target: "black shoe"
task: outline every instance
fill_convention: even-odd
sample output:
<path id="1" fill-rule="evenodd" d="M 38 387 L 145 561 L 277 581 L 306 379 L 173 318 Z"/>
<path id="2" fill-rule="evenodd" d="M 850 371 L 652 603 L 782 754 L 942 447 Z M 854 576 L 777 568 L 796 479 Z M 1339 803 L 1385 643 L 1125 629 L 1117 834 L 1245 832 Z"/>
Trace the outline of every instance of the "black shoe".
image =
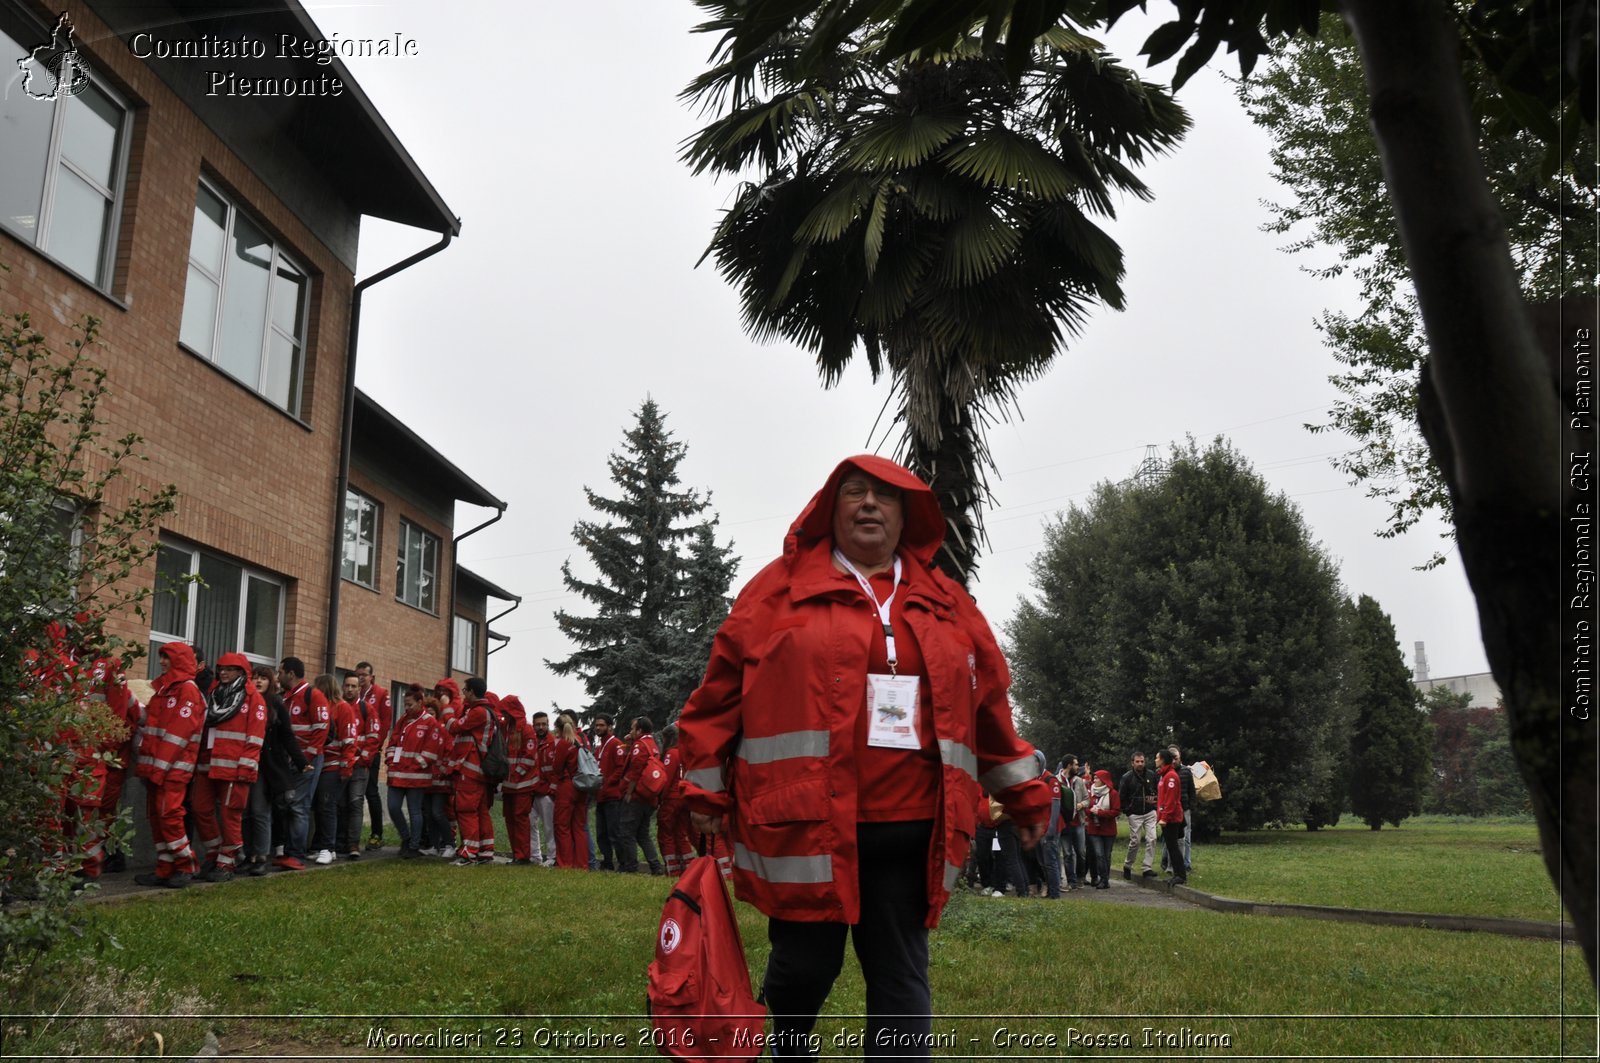
<path id="1" fill-rule="evenodd" d="M 348 860 L 355 860 L 360 859 L 361 853 L 356 850 L 352 850 L 343 854 L 343 857 Z"/>
<path id="2" fill-rule="evenodd" d="M 213 867 L 197 877 L 202 880 L 208 882 L 217 883 L 231 881 L 234 876 L 233 872 L 228 870 Z"/>
<path id="3" fill-rule="evenodd" d="M 251 862 L 246 870 L 247 874 L 253 877 L 260 877 L 265 876 L 268 872 L 268 866 L 264 860 L 257 860 Z"/>
<path id="4" fill-rule="evenodd" d="M 398 856 L 402 859 L 414 859 L 420 857 L 418 850 L 407 848 L 402 848 Z"/>
<path id="5" fill-rule="evenodd" d="M 516 858 L 512 860 L 512 864 L 514 865 L 523 866 L 530 865 L 534 862 L 529 858 Z"/>
<path id="6" fill-rule="evenodd" d="M 152 872 L 138 873 L 134 877 L 134 882 L 140 885 L 150 887 L 164 887 L 166 884 L 166 880 Z"/>
<path id="7" fill-rule="evenodd" d="M 1186 879 L 1181 877 L 1171 879 L 1171 886 L 1181 886 L 1186 884 Z"/>
<path id="8" fill-rule="evenodd" d="M 1122 870 L 1122 876 L 1125 881 L 1132 881 L 1131 865 L 1129 866 L 1125 866 Z"/>
<path id="9" fill-rule="evenodd" d="M 1157 873 L 1152 869 L 1147 869 L 1142 872 L 1142 878 L 1153 878 L 1158 877 Z"/>
<path id="10" fill-rule="evenodd" d="M 193 880 L 193 875 L 186 873 L 180 873 L 172 876 L 165 880 L 163 884 L 166 888 L 177 889 L 185 888 L 191 884 Z"/>
<path id="11" fill-rule="evenodd" d="M 126 871 L 126 858 L 124 853 L 119 851 L 107 857 L 104 864 L 103 868 L 104 872 L 119 873 Z"/>
<path id="12" fill-rule="evenodd" d="M 1103 882 L 1094 888 L 1104 890 L 1109 889 L 1109 884 L 1104 882 Z"/>

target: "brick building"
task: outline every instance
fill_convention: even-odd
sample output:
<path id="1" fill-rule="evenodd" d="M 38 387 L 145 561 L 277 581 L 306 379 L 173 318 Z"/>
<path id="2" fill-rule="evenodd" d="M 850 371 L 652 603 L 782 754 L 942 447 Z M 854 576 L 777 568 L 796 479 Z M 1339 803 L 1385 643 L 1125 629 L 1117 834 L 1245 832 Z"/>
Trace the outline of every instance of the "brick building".
<path id="1" fill-rule="evenodd" d="M 361 288 L 443 249 L 460 229 L 457 219 L 335 56 L 322 63 L 309 46 L 323 37 L 299 3 L 69 1 L 64 6 L 75 36 L 53 33 L 59 9 L 27 0 L 0 0 L 0 263 L 0 306 L 25 308 L 54 346 L 63 350 L 85 315 L 103 321 L 96 361 L 108 370 L 107 436 L 140 432 L 148 462 L 134 469 L 129 486 L 177 485 L 180 505 L 162 526 L 159 556 L 135 579 L 159 589 L 188 574 L 204 580 L 182 593 L 157 595 L 148 622 L 131 615 L 113 619 L 111 632 L 154 647 L 173 638 L 195 642 L 210 656 L 235 648 L 261 663 L 299 655 L 311 671 L 347 669 L 367 658 L 386 680 L 435 679 L 447 664 L 454 617 L 454 503 L 506 507 L 353 388 Z M 358 286 L 354 274 L 363 215 L 439 234 L 430 249 Z M 362 551 L 360 504 L 352 522 L 348 504 L 363 497 L 374 504 L 375 532 Z M 241 82 L 276 87 L 276 94 L 237 94 Z M 417 463 L 395 466 L 398 439 Z M 53 91 L 72 76 L 77 94 Z"/>

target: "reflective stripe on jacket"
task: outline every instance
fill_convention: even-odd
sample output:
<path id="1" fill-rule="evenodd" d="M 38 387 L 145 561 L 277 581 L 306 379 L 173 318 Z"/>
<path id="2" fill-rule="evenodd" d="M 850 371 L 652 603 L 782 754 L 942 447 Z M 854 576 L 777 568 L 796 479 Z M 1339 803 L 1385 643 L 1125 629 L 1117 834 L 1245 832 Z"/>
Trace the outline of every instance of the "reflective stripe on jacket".
<path id="1" fill-rule="evenodd" d="M 265 700 L 252 684 L 245 681 L 245 702 L 233 717 L 221 724 L 213 726 L 206 733 L 200 764 L 202 772 L 214 781 L 254 782 L 259 776 L 259 761 L 264 743 L 267 723 L 267 708 Z"/>

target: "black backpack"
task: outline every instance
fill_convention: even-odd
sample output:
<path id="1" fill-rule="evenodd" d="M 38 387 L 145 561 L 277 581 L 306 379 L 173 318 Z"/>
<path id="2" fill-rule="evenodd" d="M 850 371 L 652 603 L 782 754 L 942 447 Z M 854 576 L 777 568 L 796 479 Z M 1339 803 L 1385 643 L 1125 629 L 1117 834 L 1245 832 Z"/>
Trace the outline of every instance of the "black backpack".
<path id="1" fill-rule="evenodd" d="M 503 729 L 494 709 L 490 706 L 487 710 L 488 719 L 481 759 L 481 768 L 486 781 L 491 787 L 502 782 L 509 775 L 509 762 L 508 751 Z"/>

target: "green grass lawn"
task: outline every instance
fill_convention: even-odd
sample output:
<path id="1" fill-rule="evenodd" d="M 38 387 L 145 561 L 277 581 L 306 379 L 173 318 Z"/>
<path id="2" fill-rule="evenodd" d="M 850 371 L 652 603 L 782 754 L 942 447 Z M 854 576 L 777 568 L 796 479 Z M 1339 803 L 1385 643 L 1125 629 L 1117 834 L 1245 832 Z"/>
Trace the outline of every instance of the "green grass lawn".
<path id="1" fill-rule="evenodd" d="M 518 867 L 455 868 L 439 862 L 390 860 L 301 875 L 280 875 L 97 907 L 94 922 L 122 945 L 97 962 L 88 953 L 64 955 L 67 965 L 0 988 L 16 1010 L 71 1015 L 128 1011 L 143 1017 L 7 1021 L 4 1054 L 82 1052 L 152 1054 L 158 1031 L 167 1056 L 194 1051 L 208 1027 L 218 1030 L 226 1052 L 365 1053 L 371 1029 L 418 1034 L 439 1029 L 483 1037 L 441 1054 L 513 1054 L 558 1058 L 652 1055 L 641 1039 L 644 985 L 667 880 Z M 1077 894 L 1059 902 L 959 896 L 931 940 L 936 1032 L 950 1039 L 941 1056 L 994 1059 L 1072 1055 L 1353 1056 L 1551 1057 L 1561 1052 L 1594 1057 L 1596 1002 L 1579 949 L 1554 943 L 1493 936 L 1094 903 Z M 856 1057 L 864 987 L 851 957 L 818 1028 L 825 1056 Z M 1207 846 L 1197 860 L 1223 871 L 1223 851 L 1250 852 L 1255 869 L 1303 862 L 1304 836 L 1273 831 L 1262 842 Z M 739 905 L 746 950 L 757 983 L 767 952 L 763 916 Z M 1352 854 L 1369 837 L 1391 859 L 1385 831 L 1329 833 Z M 1361 893 L 1360 860 L 1333 862 Z M 574 1037 L 621 1038 L 621 1047 L 585 1048 Z M 77 973 L 96 962 L 102 975 L 84 982 Z M 202 1019 L 162 1018 L 173 1012 L 204 1014 Z M 1428 874 L 1446 876 L 1437 856 Z"/>
<path id="2" fill-rule="evenodd" d="M 1375 832 L 1347 816 L 1337 827 L 1311 832 L 1300 829 L 1225 834 L 1221 839 L 1195 847 L 1191 885 L 1206 892 L 1239 899 L 1448 914 L 1463 914 L 1559 921 L 1563 910 L 1544 866 L 1534 821 L 1478 821 L 1445 817 L 1421 817 Z"/>

